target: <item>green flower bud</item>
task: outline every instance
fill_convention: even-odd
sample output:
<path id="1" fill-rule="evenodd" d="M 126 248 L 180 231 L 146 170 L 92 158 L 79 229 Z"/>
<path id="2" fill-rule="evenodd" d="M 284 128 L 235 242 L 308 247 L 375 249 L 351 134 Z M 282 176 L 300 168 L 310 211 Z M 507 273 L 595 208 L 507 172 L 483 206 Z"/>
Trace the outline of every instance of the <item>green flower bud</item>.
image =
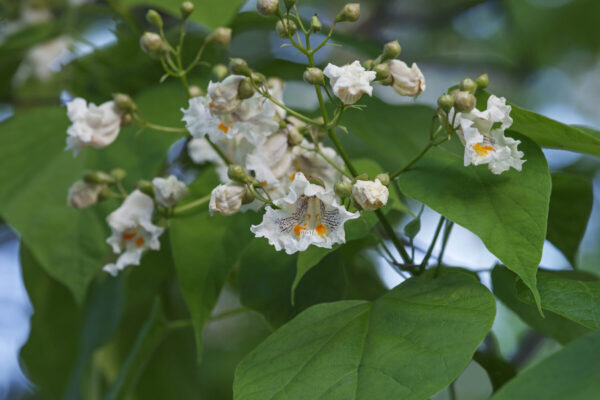
<path id="1" fill-rule="evenodd" d="M 459 86 L 462 91 L 473 93 L 477 90 L 477 84 L 470 78 L 465 78 L 460 84 Z"/>
<path id="2" fill-rule="evenodd" d="M 257 84 L 261 84 L 265 82 L 266 81 L 266 77 L 262 74 L 258 72 L 252 72 L 250 78 Z"/>
<path id="3" fill-rule="evenodd" d="M 255 196 L 253 192 L 247 187 L 242 197 L 242 205 L 248 204 L 255 200 Z"/>
<path id="4" fill-rule="evenodd" d="M 238 98 L 242 100 L 247 99 L 253 96 L 254 93 L 254 89 L 249 79 L 245 79 L 240 81 L 240 83 L 238 87 Z"/>
<path id="5" fill-rule="evenodd" d="M 109 187 L 105 185 L 106 186 L 103 186 L 98 194 L 98 199 L 97 197 L 98 202 L 106 200 L 112 197 L 112 195 L 111 191 Z"/>
<path id="6" fill-rule="evenodd" d="M 212 70 L 213 75 L 219 80 L 222 80 L 227 75 L 228 71 L 228 69 L 226 65 L 222 64 L 215 64 Z"/>
<path id="7" fill-rule="evenodd" d="M 353 182 L 355 182 L 359 180 L 367 181 L 369 180 L 368 175 L 367 173 L 362 173 L 354 178 Z"/>
<path id="8" fill-rule="evenodd" d="M 372 70 L 376 72 L 376 80 L 380 81 L 384 81 L 388 78 L 390 77 L 390 72 L 389 67 L 387 63 L 382 63 L 374 66 Z"/>
<path id="9" fill-rule="evenodd" d="M 140 41 L 140 45 L 143 51 L 149 54 L 154 55 L 161 50 L 163 46 L 163 42 L 161 37 L 157 34 L 152 32 L 145 32 L 141 37 Z"/>
<path id="10" fill-rule="evenodd" d="M 484 89 L 488 87 L 489 83 L 489 78 L 487 73 L 485 73 L 481 75 L 475 80 L 478 89 Z"/>
<path id="11" fill-rule="evenodd" d="M 443 94 L 438 98 L 437 103 L 440 108 L 446 112 L 446 113 L 450 111 L 454 104 L 454 97 L 448 94 Z"/>
<path id="12" fill-rule="evenodd" d="M 277 0 L 258 0 L 257 5 L 257 11 L 262 15 L 266 16 L 277 15 L 279 11 L 279 1 Z"/>
<path id="13" fill-rule="evenodd" d="M 284 0 L 284 3 L 286 7 L 288 10 L 293 8 L 296 3 L 296 0 Z"/>
<path id="14" fill-rule="evenodd" d="M 397 40 L 386 43 L 384 46 L 382 56 L 382 61 L 384 61 L 397 58 L 400 54 L 402 49 L 401 46 Z"/>
<path id="15" fill-rule="evenodd" d="M 133 111 L 137 108 L 135 104 L 129 95 L 121 93 L 117 93 L 112 96 L 117 109 L 124 112 Z"/>
<path id="16" fill-rule="evenodd" d="M 193 13 L 194 9 L 194 4 L 190 1 L 186 1 L 181 4 L 180 9 L 182 15 L 185 20 L 188 17 Z"/>
<path id="17" fill-rule="evenodd" d="M 123 127 L 128 126 L 133 122 L 134 118 L 132 113 L 128 112 L 124 114 L 123 114 L 121 118 L 121 121 L 120 126 Z"/>
<path id="18" fill-rule="evenodd" d="M 303 75 L 304 80 L 308 83 L 314 85 L 324 85 L 324 75 L 322 70 L 318 68 L 314 67 L 308 67 L 305 71 Z"/>
<path id="19" fill-rule="evenodd" d="M 193 85 L 189 87 L 189 94 L 190 98 L 199 97 L 204 95 L 204 92 L 199 86 Z"/>
<path id="20" fill-rule="evenodd" d="M 149 181 L 145 180 L 139 180 L 137 184 L 137 189 L 141 191 L 143 193 L 153 198 L 154 198 L 154 188 L 153 184 Z"/>
<path id="21" fill-rule="evenodd" d="M 297 29 L 296 25 L 293 21 L 288 19 L 283 19 L 285 20 L 279 20 L 276 24 L 276 25 L 275 29 L 278 36 L 282 38 L 288 38 L 288 34 L 290 36 L 296 33 Z"/>
<path id="22" fill-rule="evenodd" d="M 83 179 L 86 183 L 103 184 L 111 184 L 115 182 L 115 178 L 107 173 L 100 171 L 88 171 L 83 174 Z"/>
<path id="23" fill-rule="evenodd" d="M 456 90 L 451 93 L 454 99 L 454 106 L 458 112 L 470 112 L 474 108 L 476 103 L 476 98 L 471 92 L 463 91 Z"/>
<path id="24" fill-rule="evenodd" d="M 126 176 L 127 174 L 125 170 L 121 168 L 116 168 L 112 170 L 111 170 L 110 174 L 118 181 L 122 181 Z"/>
<path id="25" fill-rule="evenodd" d="M 251 75 L 251 71 L 249 67 L 248 66 L 246 61 L 240 58 L 231 58 L 230 60 L 229 67 L 230 71 L 234 74 L 240 75 L 249 76 Z"/>
<path id="26" fill-rule="evenodd" d="M 374 60 L 370 59 L 367 60 L 363 62 L 363 67 L 368 70 L 370 70 L 373 66 Z"/>
<path id="27" fill-rule="evenodd" d="M 231 164 L 228 169 L 228 177 L 234 181 L 242 183 L 248 183 L 249 179 L 245 172 L 243 167 L 241 165 L 235 164 Z"/>
<path id="28" fill-rule="evenodd" d="M 309 176 L 308 179 L 309 183 L 317 185 L 322 187 L 325 188 L 325 184 L 323 180 L 322 179 L 315 176 Z"/>
<path id="29" fill-rule="evenodd" d="M 390 182 L 390 177 L 388 173 L 381 173 L 375 176 L 376 181 L 377 179 L 385 186 L 389 186 Z"/>
<path id="30" fill-rule="evenodd" d="M 311 30 L 314 32 L 319 32 L 322 28 L 322 24 L 317 15 L 316 14 L 312 16 L 311 21 Z"/>
<path id="31" fill-rule="evenodd" d="M 336 182 L 334 186 L 334 191 L 339 197 L 343 199 L 348 197 L 351 195 L 352 191 L 352 182 L 351 182 L 347 180 L 341 180 L 337 182 Z"/>
<path id="32" fill-rule="evenodd" d="M 163 21 L 160 15 L 156 10 L 151 9 L 147 12 L 146 16 L 146 20 L 153 25 L 159 28 L 163 28 Z"/>
<path id="33" fill-rule="evenodd" d="M 350 22 L 354 22 L 358 20 L 360 16 L 360 3 L 349 3 L 344 6 L 342 11 L 336 16 L 336 22 L 343 22 L 347 21 Z"/>
<path id="34" fill-rule="evenodd" d="M 229 45 L 231 41 L 232 31 L 230 28 L 222 27 L 218 27 L 213 33 L 213 37 L 216 43 L 221 44 L 219 45 L 225 46 Z"/>

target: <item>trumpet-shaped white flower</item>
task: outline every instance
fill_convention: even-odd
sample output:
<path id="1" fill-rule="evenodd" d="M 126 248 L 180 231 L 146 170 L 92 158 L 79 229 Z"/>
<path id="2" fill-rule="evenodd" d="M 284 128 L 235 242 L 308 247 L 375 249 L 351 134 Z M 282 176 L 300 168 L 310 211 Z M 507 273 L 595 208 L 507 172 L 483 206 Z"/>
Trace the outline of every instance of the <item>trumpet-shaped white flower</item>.
<path id="1" fill-rule="evenodd" d="M 228 166 L 205 138 L 200 139 L 192 139 L 188 145 L 188 153 L 193 161 L 198 164 L 211 163 L 215 165 L 217 174 L 222 183 L 226 183 L 230 181 L 227 174 Z M 226 157 L 234 163 L 245 166 L 247 155 L 256 149 L 252 144 L 247 141 L 244 136 L 239 134 L 231 139 L 222 137 L 217 141 L 213 142 L 223 153 Z"/>
<path id="2" fill-rule="evenodd" d="M 159 250 L 160 248 L 159 236 L 163 233 L 164 229 L 152 224 L 152 216 L 154 209 L 154 203 L 152 199 L 138 190 L 134 190 L 125 200 L 121 206 L 107 217 L 107 221 L 112 231 L 112 235 L 107 239 L 107 243 L 111 245 L 114 253 L 121 254 L 116 263 L 111 263 L 104 266 L 103 270 L 114 276 L 128 265 L 139 265 L 142 254 L 146 249 Z"/>
<path id="3" fill-rule="evenodd" d="M 362 209 L 369 211 L 373 211 L 378 209 L 387 204 L 389 193 L 389 189 L 378 180 L 380 179 L 376 179 L 373 181 L 361 180 L 357 180 L 352 187 L 352 194 L 354 199 Z"/>
<path id="4" fill-rule="evenodd" d="M 262 142 L 271 134 L 277 130 L 279 125 L 274 119 L 276 112 L 274 105 L 257 94 L 246 100 L 240 100 L 237 95 L 238 86 L 245 77 L 238 75 L 231 75 L 221 82 L 209 84 L 207 96 L 201 96 L 190 99 L 188 109 L 182 109 L 187 128 L 195 138 L 202 138 L 207 134 L 212 141 L 216 142 L 224 138 L 231 139 L 240 134 L 253 144 L 258 144 Z"/>
<path id="5" fill-rule="evenodd" d="M 152 183 L 155 189 L 155 196 L 158 203 L 166 207 L 172 207 L 187 194 L 188 190 L 186 185 L 175 177 L 174 175 L 170 175 L 168 178 L 163 178 L 157 177 L 152 180 Z"/>
<path id="6" fill-rule="evenodd" d="M 67 114 L 73 124 L 67 130 L 66 150 L 72 150 L 75 156 L 84 148 L 90 146 L 96 148 L 102 148 L 107 146 L 116 140 L 120 130 L 121 118 L 121 113 L 117 110 L 113 101 L 109 101 L 97 106 L 92 103 L 87 104 L 85 100 L 81 98 L 76 98 L 67 104 Z"/>
<path id="7" fill-rule="evenodd" d="M 290 187 L 290 192 L 284 197 L 273 202 L 281 209 L 267 208 L 260 225 L 252 225 L 251 230 L 257 237 L 265 237 L 277 251 L 282 250 L 289 254 L 305 250 L 311 245 L 330 249 L 335 243 L 345 243 L 344 223 L 348 220 L 358 218 L 360 214 L 348 212 L 344 207 L 338 204 L 336 197 L 332 191 L 325 190 L 323 187 L 309 183 L 303 174 L 297 173 Z"/>
<path id="8" fill-rule="evenodd" d="M 506 100 L 493 95 L 488 99 L 487 110 L 481 111 L 474 109 L 468 113 L 460 113 L 456 115 L 458 135 L 465 146 L 464 161 L 464 166 L 487 164 L 490 170 L 495 174 L 499 174 L 511 168 L 522 171 L 524 153 L 518 150 L 519 140 L 504 136 L 504 131 L 510 127 L 513 121 L 510 115 L 511 107 L 506 104 Z M 454 109 L 450 111 L 449 118 L 453 118 Z"/>
<path id="9" fill-rule="evenodd" d="M 226 216 L 232 215 L 238 212 L 242 206 L 243 197 L 246 190 L 246 186 L 236 183 L 232 183 L 228 184 L 223 184 L 219 185 L 211 192 L 211 196 L 209 204 L 209 209 L 211 216 L 216 212 Z"/>
<path id="10" fill-rule="evenodd" d="M 62 66 L 72 59 L 72 55 L 69 48 L 73 40 L 66 36 L 61 36 L 31 47 L 24 59 L 20 65 L 13 78 L 13 83 L 19 85 L 23 83 L 32 76 L 43 82 L 49 81 L 55 73 L 60 70 Z"/>
<path id="11" fill-rule="evenodd" d="M 297 172 L 301 172 L 306 176 L 313 176 L 320 179 L 324 182 L 326 189 L 332 189 L 335 184 L 341 177 L 341 173 L 320 155 L 314 151 L 306 149 L 314 148 L 315 145 L 304 140 L 301 147 L 297 146 L 292 149 L 295 156 L 293 163 L 293 170 Z M 339 166 L 344 166 L 343 160 L 334 149 L 319 143 L 319 149 L 327 158 Z"/>
<path id="12" fill-rule="evenodd" d="M 82 180 L 79 180 L 73 184 L 69 190 L 67 201 L 69 205 L 77 209 L 81 209 L 89 207 L 97 203 L 99 198 L 100 193 L 104 185 L 88 183 Z"/>
<path id="13" fill-rule="evenodd" d="M 422 92 L 426 90 L 425 78 L 416 63 L 413 63 L 410 68 L 402 61 L 396 59 L 388 61 L 389 70 L 393 79 L 392 86 L 397 93 L 403 96 L 411 96 L 416 97 Z"/>
<path id="14" fill-rule="evenodd" d="M 329 63 L 323 72 L 330 79 L 330 83 L 333 89 L 334 94 L 345 104 L 353 104 L 360 99 L 361 96 L 366 93 L 371 97 L 373 88 L 370 84 L 376 77 L 375 71 L 367 71 L 361 65 L 359 61 L 355 61 L 351 64 L 339 67 Z"/>

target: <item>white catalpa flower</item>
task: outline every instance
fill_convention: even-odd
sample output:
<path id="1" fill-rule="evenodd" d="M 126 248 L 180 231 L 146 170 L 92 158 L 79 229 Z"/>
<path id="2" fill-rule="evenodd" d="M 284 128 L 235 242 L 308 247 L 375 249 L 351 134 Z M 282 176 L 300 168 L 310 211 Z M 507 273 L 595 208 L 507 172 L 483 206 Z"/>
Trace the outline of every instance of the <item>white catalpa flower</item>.
<path id="1" fill-rule="evenodd" d="M 504 131 L 511 126 L 513 121 L 510 115 L 511 107 L 506 104 L 506 100 L 493 95 L 489 97 L 486 111 L 481 111 L 474 109 L 468 113 L 458 113 L 456 117 L 458 135 L 465 146 L 464 161 L 464 166 L 487 164 L 490 170 L 495 174 L 499 174 L 512 168 L 522 171 L 524 153 L 518 150 L 519 140 L 504 136 Z M 454 109 L 450 111 L 449 118 L 453 118 Z"/>
<path id="2" fill-rule="evenodd" d="M 107 217 L 107 221 L 112 231 L 112 235 L 107 239 L 107 243 L 111 245 L 115 254 L 121 253 L 116 263 L 111 263 L 104 266 L 103 270 L 114 276 L 128 265 L 139 265 L 142 254 L 146 249 L 159 250 L 160 248 L 159 236 L 163 233 L 164 229 L 152 224 L 152 216 L 154 209 L 154 202 L 151 197 L 144 194 L 138 190 L 134 190 L 125 200 L 121 206 Z"/>
<path id="3" fill-rule="evenodd" d="M 393 79 L 392 87 L 397 93 L 403 96 L 409 96 L 416 97 L 422 92 L 426 90 L 425 78 L 416 63 L 413 63 L 410 68 L 402 61 L 396 59 L 388 61 L 388 64 L 390 73 Z"/>
<path id="4" fill-rule="evenodd" d="M 376 179 L 373 181 L 361 180 L 357 180 L 352 187 L 352 195 L 354 199 L 363 210 L 372 211 L 376 210 L 387 204 L 389 193 L 389 189 L 378 180 L 380 179 Z"/>
<path id="5" fill-rule="evenodd" d="M 361 214 L 348 212 L 344 207 L 338 204 L 337 199 L 332 191 L 326 191 L 323 187 L 309 183 L 303 174 L 297 173 L 290 187 L 290 191 L 285 197 L 273 201 L 281 209 L 267 208 L 260 225 L 252 225 L 251 230 L 257 237 L 265 237 L 277 251 L 282 250 L 289 254 L 305 250 L 311 245 L 330 249 L 335 243 L 345 243 L 344 223 L 348 220 L 358 218 Z"/>
<path id="6" fill-rule="evenodd" d="M 90 146 L 96 148 L 102 148 L 111 144 L 117 137 L 119 133 L 121 121 L 121 115 L 116 108 L 113 101 L 106 102 L 98 106 L 92 103 L 87 104 L 85 100 L 81 98 L 76 98 L 67 104 L 67 114 L 73 124 L 67 130 L 66 150 L 72 150 L 75 156 L 84 148 Z"/>
<path id="7" fill-rule="evenodd" d="M 190 98 L 188 109 L 181 109 L 184 115 L 182 119 L 186 124 L 186 127 L 193 137 L 200 139 L 207 135 L 213 142 L 222 137 L 225 138 L 230 138 L 234 136 L 234 132 L 216 116 L 212 114 L 208 106 L 209 98 L 202 96 Z"/>
<path id="8" fill-rule="evenodd" d="M 294 158 L 292 166 L 293 170 L 290 174 L 294 172 L 301 172 L 306 176 L 311 176 L 316 177 L 322 180 L 328 190 L 333 188 L 335 184 L 341 177 L 341 173 L 321 156 L 317 153 L 305 148 L 314 148 L 315 145 L 304 140 L 301 145 L 293 148 Z M 326 157 L 337 165 L 344 166 L 343 160 L 334 149 L 319 143 L 319 147 L 321 151 Z"/>
<path id="9" fill-rule="evenodd" d="M 330 79 L 330 83 L 336 96 L 345 104 L 353 104 L 360 99 L 361 96 L 366 93 L 371 97 L 373 88 L 370 84 L 376 77 L 375 71 L 367 71 L 361 65 L 359 61 L 355 61 L 351 64 L 339 67 L 329 63 L 323 72 Z"/>
<path id="10" fill-rule="evenodd" d="M 242 101 L 238 97 L 238 89 L 240 84 L 246 77 L 239 75 L 231 75 L 219 82 L 209 82 L 207 93 L 207 98 L 209 99 L 208 106 L 210 110 L 214 115 L 223 116 L 227 116 L 237 109 Z"/>
<path id="11" fill-rule="evenodd" d="M 172 207 L 187 194 L 188 190 L 186 185 L 175 177 L 174 175 L 171 175 L 167 178 L 156 177 L 152 181 L 155 191 L 155 196 L 158 203 L 166 207 Z"/>
<path id="12" fill-rule="evenodd" d="M 213 163 L 216 167 L 216 171 L 219 178 L 222 183 L 230 182 L 228 175 L 228 167 L 216 151 L 212 147 L 206 139 L 192 139 L 188 145 L 188 153 L 193 161 L 198 164 Z M 242 165 L 246 165 L 246 159 L 248 154 L 254 151 L 255 147 L 246 140 L 244 136 L 238 135 L 230 139 L 222 137 L 217 141 L 213 142 L 229 160 L 236 164 Z"/>
<path id="13" fill-rule="evenodd" d="M 256 147 L 252 153 L 248 154 L 245 165 L 247 170 L 252 171 L 256 179 L 265 187 L 278 187 L 281 179 L 286 175 L 292 166 L 293 157 L 292 149 L 288 144 L 288 138 L 286 133 L 282 132 L 277 132 L 269 137 L 264 143 Z"/>
<path id="14" fill-rule="evenodd" d="M 211 192 L 211 196 L 209 204 L 209 209 L 211 216 L 216 212 L 226 216 L 232 215 L 238 212 L 242 206 L 243 197 L 246 190 L 246 186 L 236 183 L 232 183 L 228 184 L 223 184 L 219 185 Z"/>
<path id="15" fill-rule="evenodd" d="M 67 200 L 69 205 L 77 209 L 81 209 L 89 207 L 97 203 L 100 194 L 104 185 L 88 183 L 82 180 L 79 180 L 74 183 L 69 190 Z"/>
<path id="16" fill-rule="evenodd" d="M 72 40 L 66 36 L 61 36 L 56 38 L 32 47 L 27 53 L 23 61 L 20 65 L 13 78 L 13 83 L 19 85 L 23 83 L 32 76 L 43 82 L 49 81 L 53 75 L 61 69 L 62 65 L 66 64 L 73 57 L 69 50 Z"/>

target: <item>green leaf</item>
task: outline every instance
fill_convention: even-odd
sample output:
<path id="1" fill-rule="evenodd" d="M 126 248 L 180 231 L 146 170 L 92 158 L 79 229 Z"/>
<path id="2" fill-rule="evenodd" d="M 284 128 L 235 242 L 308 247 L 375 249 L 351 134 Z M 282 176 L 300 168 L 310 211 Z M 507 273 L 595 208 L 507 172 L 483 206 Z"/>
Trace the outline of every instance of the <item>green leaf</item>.
<path id="1" fill-rule="evenodd" d="M 492 354 L 480 351 L 476 351 L 473 358 L 478 364 L 484 368 L 492 384 L 494 392 L 496 391 L 506 383 L 517 375 L 517 371 L 515 367 L 498 354 Z"/>
<path id="2" fill-rule="evenodd" d="M 472 277 L 461 272 L 448 272 L 433 280 L 429 274 L 423 277 L 409 279 L 374 302 L 356 301 L 344 301 L 313 306 L 274 333 L 243 360 L 237 368 L 234 386 L 234 399 L 241 400 L 286 398 L 290 400 L 299 399 L 367 399 L 371 400 L 384 399 L 422 400 L 438 392 L 455 379 L 468 364 L 477 346 L 491 327 L 495 312 L 495 302 L 490 292 Z"/>
<path id="3" fill-rule="evenodd" d="M 152 178 L 163 162 L 168 147 L 178 136 L 149 130 L 135 136 L 137 128 L 131 127 L 122 130 L 117 140 L 110 146 L 101 150 L 90 148 L 85 150 L 75 159 L 71 152 L 64 151 L 67 127 L 69 123 L 64 107 L 34 109 L 18 114 L 0 125 L 0 138 L 4 144 L 0 149 L 0 157 L 3 161 L 3 167 L 0 171 L 0 213 L 19 233 L 43 268 L 54 278 L 69 287 L 78 303 L 82 303 L 89 284 L 105 262 L 110 248 L 105 242 L 109 230 L 103 218 L 119 204 L 111 201 L 89 209 L 75 210 L 66 205 L 66 198 L 70 185 L 81 177 L 85 169 L 109 170 L 116 167 L 123 167 L 129 173 L 125 185 L 132 188 L 134 182 L 141 178 Z M 136 99 L 141 109 L 161 121 L 179 119 L 180 91 L 172 86 L 164 86 L 150 91 Z M 143 148 L 145 152 L 131 152 L 136 148 Z"/>
<path id="4" fill-rule="evenodd" d="M 600 332 L 593 332 L 571 343 L 559 351 L 521 373 L 515 378 L 504 386 L 490 400 L 513 400 L 518 399 L 539 400 L 588 400 L 597 398 L 600 391 L 600 364 L 597 359 L 600 352 Z"/>
<path id="5" fill-rule="evenodd" d="M 258 223 L 259 215 L 252 212 L 226 217 L 219 214 L 210 217 L 207 204 L 171 221 L 169 232 L 174 260 L 180 284 L 191 315 L 194 327 L 199 361 L 202 353 L 202 333 L 205 322 L 209 318 L 221 290 L 230 272 L 246 245 L 253 237 L 250 231 L 250 224 Z M 191 201 L 205 196 L 210 193 L 219 182 L 213 169 L 205 169 L 189 187 L 190 191 L 188 197 Z"/>
<path id="6" fill-rule="evenodd" d="M 210 28 L 214 28 L 228 24 L 236 14 L 238 10 L 245 2 L 241 0 L 220 0 L 217 6 L 212 0 L 190 0 L 195 6 L 195 10 L 190 17 L 191 20 L 201 23 Z M 168 12 L 177 17 L 180 17 L 180 10 L 181 0 L 122 0 L 121 3 L 126 6 L 131 6 L 146 5 L 155 7 L 160 10 Z"/>
<path id="7" fill-rule="evenodd" d="M 536 270 L 541 259 L 543 243 L 545 239 L 551 183 L 548 166 L 543 154 L 537 145 L 526 138 L 514 135 L 522 141 L 519 147 L 525 154 L 526 161 L 521 172 L 511 170 L 495 176 L 485 165 L 464 167 L 462 157 L 440 149 L 434 149 L 427 153 L 415 166 L 399 176 L 398 183 L 401 189 L 406 195 L 424 203 L 450 220 L 459 224 L 468 229 L 480 237 L 487 248 L 509 268 L 518 274 L 537 297 L 536 282 Z"/>
<path id="8" fill-rule="evenodd" d="M 584 130 L 577 127 L 564 124 L 523 108 L 510 104 L 512 108 L 510 115 L 513 119 L 513 123 L 509 130 L 517 132 L 528 137 L 534 141 L 540 146 L 545 147 L 561 149 L 596 155 L 600 155 L 600 137 L 594 136 Z M 478 108 L 482 104 L 485 106 L 487 99 L 490 95 L 488 92 L 478 92 Z"/>
<path id="9" fill-rule="evenodd" d="M 562 276 L 550 271 L 540 271 L 538 273 L 538 288 L 540 293 L 543 309 L 549 310 L 563 317 L 578 323 L 588 328 L 595 330 L 600 329 L 600 281 L 596 280 L 581 280 L 574 276 L 568 277 Z M 517 284 L 517 293 L 520 300 L 530 303 L 532 300 L 528 293 L 522 289 L 521 285 Z M 586 273 L 583 277 L 588 278 Z"/>
<path id="10" fill-rule="evenodd" d="M 580 176 L 566 173 L 553 173 L 552 178 L 552 190 L 549 209 L 547 238 L 563 253 L 574 267 L 576 263 L 575 258 L 581 241 L 585 232 L 593 203 L 593 188 L 590 180 Z"/>
<path id="11" fill-rule="evenodd" d="M 527 324 L 537 331 L 554 339 L 560 343 L 565 344 L 589 332 L 589 329 L 560 316 L 550 311 L 544 311 L 544 318 L 541 317 L 536 307 L 530 304 L 522 302 L 517 295 L 517 276 L 504 267 L 495 267 L 492 273 L 492 280 L 493 290 L 496 297 L 523 320 Z"/>

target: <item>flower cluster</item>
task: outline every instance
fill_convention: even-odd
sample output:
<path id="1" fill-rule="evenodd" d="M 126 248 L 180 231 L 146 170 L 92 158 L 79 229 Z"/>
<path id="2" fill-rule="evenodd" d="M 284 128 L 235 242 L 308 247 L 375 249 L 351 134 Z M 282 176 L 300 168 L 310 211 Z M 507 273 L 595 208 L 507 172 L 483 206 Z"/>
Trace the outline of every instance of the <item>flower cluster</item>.
<path id="1" fill-rule="evenodd" d="M 67 104 L 67 114 L 72 123 L 67 132 L 67 148 L 76 155 L 86 147 L 103 148 L 116 141 L 122 126 L 136 122 L 140 127 L 189 135 L 186 151 L 191 160 L 198 165 L 213 164 L 220 182 L 209 195 L 178 206 L 179 201 L 188 193 L 186 184 L 174 175 L 139 181 L 131 194 L 124 189 L 125 171 L 117 169 L 107 173 L 100 171 L 89 172 L 69 190 L 68 203 L 75 208 L 85 208 L 105 199 L 114 198 L 123 200 L 122 205 L 106 218 L 113 234 L 106 240 L 119 257 L 103 269 L 113 275 L 127 266 L 139 264 L 143 251 L 160 249 L 159 239 L 169 220 L 194 207 L 207 205 L 210 213 L 228 216 L 247 211 L 263 213 L 262 222 L 248 228 L 258 237 L 266 238 L 274 248 L 290 254 L 305 250 L 310 246 L 328 248 L 345 242 L 345 223 L 374 210 L 389 234 L 394 232 L 381 209 L 388 203 L 390 182 L 414 164 L 431 147 L 441 144 L 455 133 L 465 146 L 464 166 L 487 164 L 493 173 L 499 174 L 511 168 L 521 171 L 524 154 L 518 150 L 519 141 L 506 136 L 503 132 L 511 126 L 510 108 L 505 99 L 490 95 L 485 111 L 475 108 L 475 92 L 487 86 L 487 74 L 474 81 L 466 78 L 457 90 L 439 97 L 437 115 L 441 124 L 436 132 L 430 131 L 430 145 L 412 161 L 394 173 L 380 173 L 372 179 L 354 167 L 337 136 L 341 118 L 350 109 L 362 107 L 356 104 L 364 94 L 372 97 L 374 84 L 390 86 L 400 95 L 414 98 L 426 89 L 425 78 L 416 63 L 409 66 L 398 58 L 402 49 L 397 41 L 387 43 L 376 59 L 339 66 L 329 63 L 323 71 L 314 64 L 314 53 L 325 45 L 332 36 L 335 24 L 322 42 L 312 50 L 309 44 L 310 34 L 323 29 L 317 15 L 312 17 L 310 29 L 306 29 L 297 15 L 298 26 L 279 11 L 279 2 L 260 0 L 257 8 L 261 14 L 279 16 L 276 31 L 307 57 L 309 64 L 303 75 L 304 80 L 314 87 L 322 115 L 318 118 L 312 118 L 287 106 L 284 100 L 284 82 L 276 78 L 268 78 L 250 68 L 243 59 L 232 58 L 229 67 L 219 64 L 212 69 L 216 78 L 205 89 L 187 84 L 186 74 L 198 64 L 205 46 L 211 41 L 224 46 L 232 39 L 229 28 L 219 28 L 209 35 L 190 65 L 185 67 L 173 61 L 173 57 L 180 61 L 185 33 L 183 29 L 178 46 L 172 46 L 164 35 L 160 14 L 153 10 L 148 11 L 147 18 L 160 32 L 145 32 L 141 38 L 141 48 L 162 63 L 167 76 L 181 78 L 188 100 L 187 108 L 181 110 L 185 127 L 167 127 L 146 121 L 129 95 L 117 94 L 113 100 L 97 106 L 78 97 Z M 347 4 L 336 18 L 336 23 L 356 21 L 360 15 L 359 4 Z M 181 8 L 183 21 L 193 12 L 193 3 L 185 2 Z M 306 47 L 292 38 L 299 28 L 305 35 Z M 406 252 L 398 239 L 395 244 L 404 259 Z M 329 100 L 333 115 L 328 111 L 325 100 Z M 448 135 L 438 140 L 444 128 Z"/>

